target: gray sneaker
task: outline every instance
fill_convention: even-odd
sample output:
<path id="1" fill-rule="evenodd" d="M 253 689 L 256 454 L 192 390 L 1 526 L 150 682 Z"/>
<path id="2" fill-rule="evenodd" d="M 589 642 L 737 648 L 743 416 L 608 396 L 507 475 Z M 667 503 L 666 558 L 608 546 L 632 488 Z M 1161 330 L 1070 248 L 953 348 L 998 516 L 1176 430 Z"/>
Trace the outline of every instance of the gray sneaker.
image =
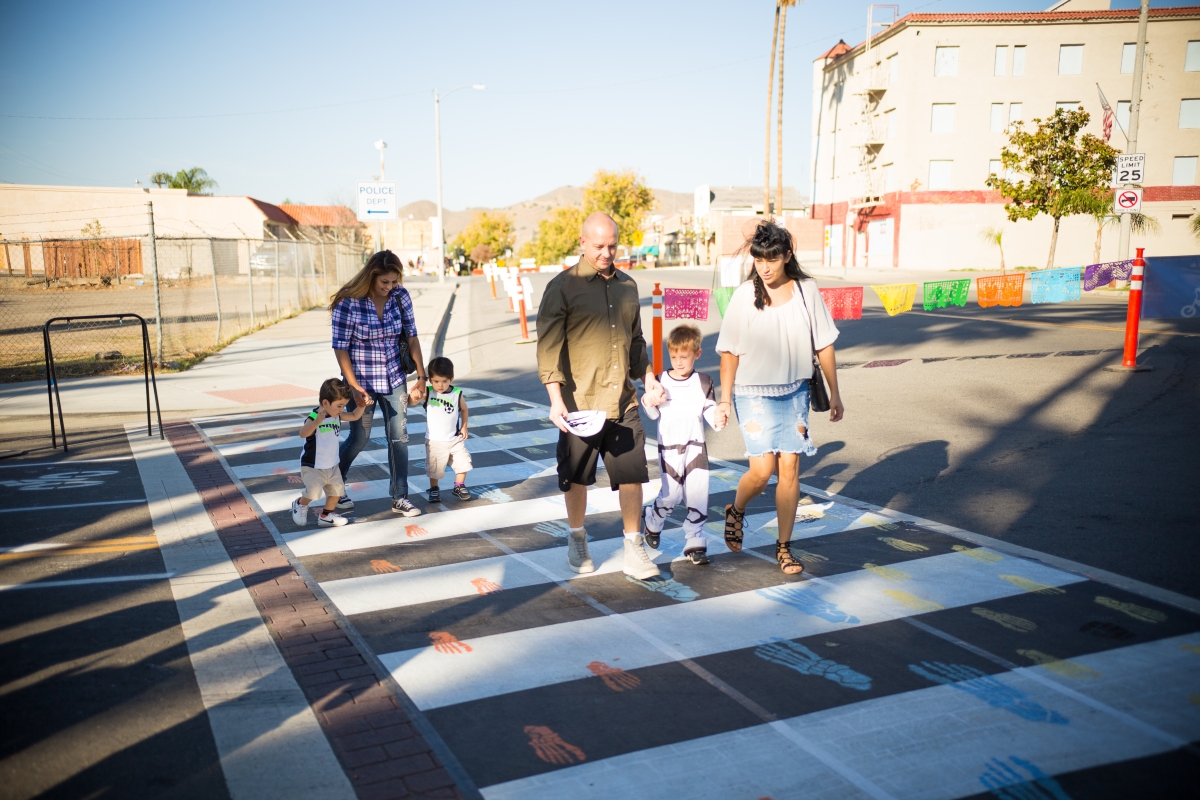
<path id="1" fill-rule="evenodd" d="M 570 532 L 568 538 L 568 563 L 571 570 L 577 573 L 591 573 L 596 569 L 588 551 L 587 534 L 585 530 L 577 532 Z"/>
<path id="2" fill-rule="evenodd" d="M 658 568 L 653 562 L 646 551 L 643 536 L 639 534 L 633 537 L 624 536 L 624 559 L 623 570 L 625 574 L 639 580 L 645 580 L 661 576 Z"/>

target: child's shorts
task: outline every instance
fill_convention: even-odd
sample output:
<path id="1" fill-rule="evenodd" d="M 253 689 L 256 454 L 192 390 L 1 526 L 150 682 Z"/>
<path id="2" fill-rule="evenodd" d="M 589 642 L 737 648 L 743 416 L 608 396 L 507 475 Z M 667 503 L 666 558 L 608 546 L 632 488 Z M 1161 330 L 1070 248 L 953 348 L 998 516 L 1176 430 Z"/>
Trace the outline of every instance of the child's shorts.
<path id="1" fill-rule="evenodd" d="M 345 492 L 339 465 L 324 469 L 319 469 L 305 466 L 301 466 L 301 477 L 305 487 L 304 495 L 310 502 L 318 500 L 324 494 L 326 498 L 335 497 L 341 497 Z"/>
<path id="2" fill-rule="evenodd" d="M 448 465 L 453 473 L 464 473 L 472 469 L 472 464 L 470 454 L 465 444 L 465 440 L 461 436 L 449 441 L 426 441 L 426 472 L 428 479 L 436 481 L 442 478 Z"/>

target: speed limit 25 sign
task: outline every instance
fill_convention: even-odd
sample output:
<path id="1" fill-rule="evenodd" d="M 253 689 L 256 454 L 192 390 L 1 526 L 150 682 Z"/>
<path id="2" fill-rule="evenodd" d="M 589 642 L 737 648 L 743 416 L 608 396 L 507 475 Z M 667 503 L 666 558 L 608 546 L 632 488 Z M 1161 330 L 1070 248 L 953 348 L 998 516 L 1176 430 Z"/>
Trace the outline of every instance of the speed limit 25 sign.
<path id="1" fill-rule="evenodd" d="M 1142 201 L 1142 189 L 1116 189 L 1114 193 L 1114 205 L 1113 209 L 1115 214 L 1132 213 L 1140 213 Z"/>
<path id="2" fill-rule="evenodd" d="M 1113 180 L 1114 186 L 1122 186 L 1128 184 L 1142 184 L 1145 166 L 1145 153 L 1125 154 L 1118 155 Z"/>

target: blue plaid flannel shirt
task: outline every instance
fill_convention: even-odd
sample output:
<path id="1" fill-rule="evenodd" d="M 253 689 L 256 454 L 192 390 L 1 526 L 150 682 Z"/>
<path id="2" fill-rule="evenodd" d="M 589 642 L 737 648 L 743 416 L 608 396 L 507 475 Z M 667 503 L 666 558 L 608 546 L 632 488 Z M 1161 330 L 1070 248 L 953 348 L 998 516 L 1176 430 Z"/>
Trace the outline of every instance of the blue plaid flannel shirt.
<path id="1" fill-rule="evenodd" d="M 405 287 L 398 287 L 391 292 L 381 320 L 370 297 L 342 299 L 332 311 L 332 349 L 348 351 L 356 377 L 364 389 L 385 395 L 407 382 L 400 364 L 398 338 L 403 330 L 406 338 L 416 336 L 417 331 L 411 298 Z"/>

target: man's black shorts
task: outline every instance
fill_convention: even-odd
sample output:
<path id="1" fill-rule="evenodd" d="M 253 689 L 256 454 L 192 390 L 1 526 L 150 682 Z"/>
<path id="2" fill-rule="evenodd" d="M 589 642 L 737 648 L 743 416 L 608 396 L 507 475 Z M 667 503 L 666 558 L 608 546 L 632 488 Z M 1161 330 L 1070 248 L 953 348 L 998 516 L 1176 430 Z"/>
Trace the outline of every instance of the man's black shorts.
<path id="1" fill-rule="evenodd" d="M 631 405 L 619 420 L 607 420 L 603 429 L 595 435 L 583 438 L 571 433 L 560 432 L 557 448 L 559 487 L 561 491 L 568 491 L 571 484 L 593 485 L 596 480 L 597 459 L 601 456 L 613 490 L 622 484 L 642 484 L 650 480 L 645 453 L 645 434 L 636 405 Z"/>

